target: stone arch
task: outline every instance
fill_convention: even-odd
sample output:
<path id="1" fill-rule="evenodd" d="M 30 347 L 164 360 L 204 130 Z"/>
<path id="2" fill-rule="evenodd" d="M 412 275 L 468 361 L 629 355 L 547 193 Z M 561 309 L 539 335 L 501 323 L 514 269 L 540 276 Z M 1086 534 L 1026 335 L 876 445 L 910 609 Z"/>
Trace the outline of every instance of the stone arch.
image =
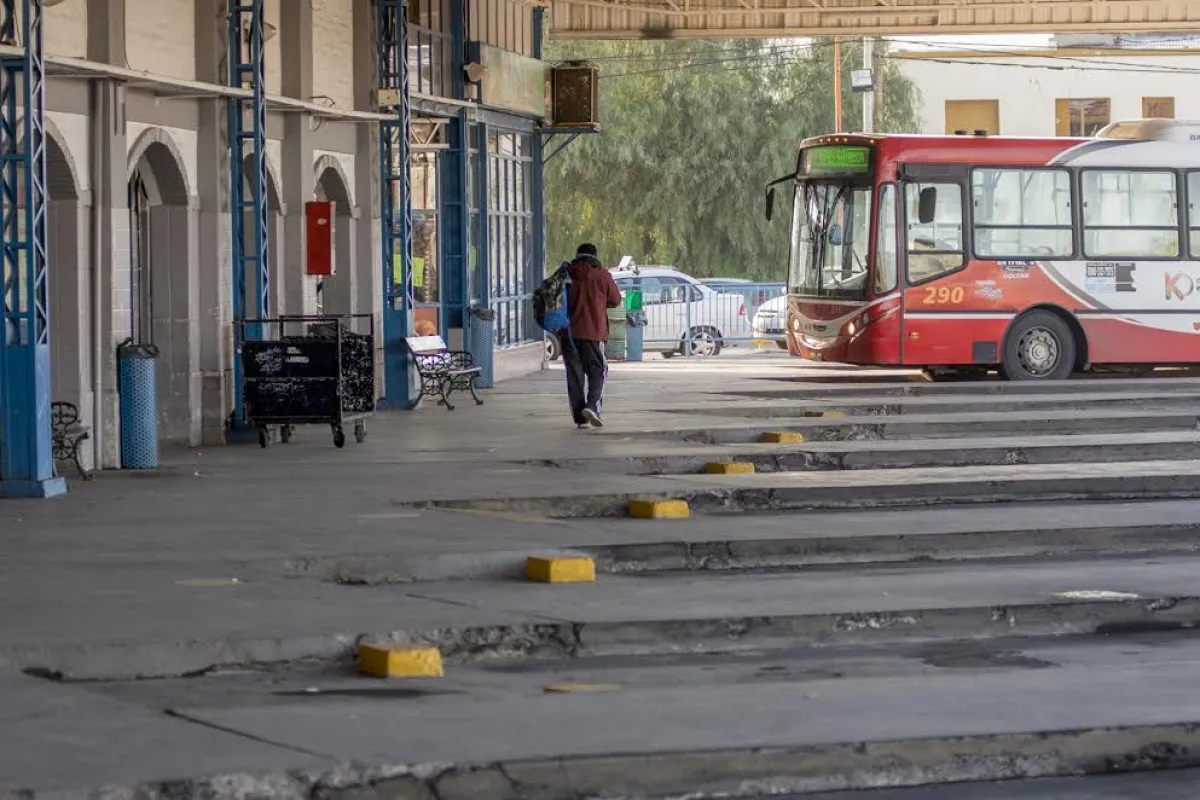
<path id="1" fill-rule="evenodd" d="M 316 182 L 316 193 L 319 199 L 335 202 L 339 216 L 350 214 L 354 205 L 353 197 L 350 192 L 350 182 L 339 159 L 334 156 L 326 154 L 322 156 L 315 162 L 314 171 Z"/>
<path id="2" fill-rule="evenodd" d="M 50 312 L 50 367 L 52 400 L 74 403 L 86 425 L 91 423 L 95 399 L 91 380 L 92 310 L 87 291 L 89 263 L 82 255 L 86 250 L 86 212 L 80 202 L 82 193 L 78 165 L 65 137 L 51 119 L 44 117 L 48 295 L 47 300 Z M 94 441 L 90 439 L 81 446 L 82 461 L 89 467 L 95 464 Z M 24 125 L 24 119 L 19 119 L 18 129 Z"/>
<path id="3" fill-rule="evenodd" d="M 269 154 L 266 158 L 267 178 L 267 201 L 268 209 L 275 211 L 281 211 L 282 207 L 281 200 L 281 185 L 278 173 Z M 244 175 L 251 176 L 253 168 L 253 154 L 247 154 L 243 159 Z"/>
<path id="4" fill-rule="evenodd" d="M 317 159 L 314 165 L 314 195 L 316 199 L 334 203 L 336 216 L 334 238 L 335 275 L 321 281 L 318 285 L 317 304 L 322 313 L 349 314 L 355 311 L 355 287 L 356 255 L 354 235 L 353 201 L 349 189 L 350 183 L 340 162 L 336 157 L 326 154 Z"/>
<path id="5" fill-rule="evenodd" d="M 163 128 L 149 128 L 135 142 L 128 153 L 127 180 L 132 190 L 136 183 L 145 188 L 142 204 L 130 206 L 131 287 L 113 287 L 117 307 L 128 297 L 128 308 L 133 309 L 125 331 L 130 331 L 141 340 L 153 342 L 159 349 L 157 376 L 158 433 L 162 442 L 196 444 L 200 438 L 200 375 L 197 362 L 200 316 L 197 289 L 196 211 L 191 206 L 192 191 L 185 161 L 174 138 Z"/>
<path id="6" fill-rule="evenodd" d="M 81 194 L 78 165 L 65 137 L 52 119 L 47 116 L 44 120 L 46 155 L 46 180 L 47 200 L 78 200 Z M 24 124 L 24 118 L 20 117 L 17 123 L 17 131 L 21 130 Z"/>
<path id="7" fill-rule="evenodd" d="M 127 160 L 127 181 L 131 180 L 143 161 L 149 168 L 148 175 L 143 175 L 152 179 L 148 186 L 154 193 L 150 201 L 157 205 L 173 205 L 188 206 L 192 192 L 183 157 L 177 143 L 168 131 L 158 127 L 148 129 L 138 138 L 130 149 Z"/>

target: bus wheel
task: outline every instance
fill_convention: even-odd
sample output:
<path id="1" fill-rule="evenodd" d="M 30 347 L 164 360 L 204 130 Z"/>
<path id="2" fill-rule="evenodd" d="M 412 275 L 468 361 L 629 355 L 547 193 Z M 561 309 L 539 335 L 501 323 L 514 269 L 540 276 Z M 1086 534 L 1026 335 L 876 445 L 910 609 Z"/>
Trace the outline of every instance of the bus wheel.
<path id="1" fill-rule="evenodd" d="M 1059 315 L 1038 309 L 1019 318 L 1010 330 L 1005 342 L 1002 368 L 1003 376 L 1009 380 L 1060 380 L 1068 378 L 1074 369 L 1077 346 L 1074 335 L 1067 323 Z"/>

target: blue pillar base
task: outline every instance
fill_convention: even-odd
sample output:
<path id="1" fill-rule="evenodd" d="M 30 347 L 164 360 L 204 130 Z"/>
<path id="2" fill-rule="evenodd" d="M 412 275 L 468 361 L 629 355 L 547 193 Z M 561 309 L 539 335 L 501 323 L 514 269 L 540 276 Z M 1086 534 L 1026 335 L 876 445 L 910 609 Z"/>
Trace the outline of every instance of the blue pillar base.
<path id="1" fill-rule="evenodd" d="M 0 481 L 0 498 L 13 498 L 42 499 L 60 496 L 67 492 L 67 484 L 64 477 L 55 477 L 44 480 L 36 481 Z"/>

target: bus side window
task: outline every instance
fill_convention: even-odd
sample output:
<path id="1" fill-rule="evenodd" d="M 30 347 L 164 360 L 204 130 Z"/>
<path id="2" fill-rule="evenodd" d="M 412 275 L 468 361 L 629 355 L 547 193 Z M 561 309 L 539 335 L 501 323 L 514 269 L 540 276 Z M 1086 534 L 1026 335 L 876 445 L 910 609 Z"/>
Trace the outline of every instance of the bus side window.
<path id="1" fill-rule="evenodd" d="M 973 223 L 973 243 L 975 255 L 982 258 L 1070 257 L 1075 251 L 1072 214 L 1070 177 L 1064 169 L 978 168 L 972 171 Z"/>
<path id="2" fill-rule="evenodd" d="M 1177 214 L 1177 187 L 1174 173 L 1163 171 L 1144 171 L 1085 169 L 1082 173 L 1084 256 L 1091 258 L 1176 258 L 1180 251 L 1180 236 Z"/>
<path id="3" fill-rule="evenodd" d="M 1189 211 L 1188 218 L 1190 252 L 1193 259 L 1200 257 L 1200 172 L 1193 171 L 1187 174 L 1187 187 Z"/>
<path id="4" fill-rule="evenodd" d="M 962 190 L 958 183 L 936 183 L 930 184 L 908 183 L 905 187 L 905 197 L 907 232 L 907 275 L 909 284 L 920 283 L 960 269 L 964 264 Z M 931 188 L 937 191 L 932 223 L 921 223 L 921 192 Z"/>
<path id="5" fill-rule="evenodd" d="M 895 188 L 894 184 L 886 184 L 881 189 L 879 197 L 874 284 L 875 295 L 882 295 L 896 289 L 898 281 L 898 233 L 897 229 Z"/>

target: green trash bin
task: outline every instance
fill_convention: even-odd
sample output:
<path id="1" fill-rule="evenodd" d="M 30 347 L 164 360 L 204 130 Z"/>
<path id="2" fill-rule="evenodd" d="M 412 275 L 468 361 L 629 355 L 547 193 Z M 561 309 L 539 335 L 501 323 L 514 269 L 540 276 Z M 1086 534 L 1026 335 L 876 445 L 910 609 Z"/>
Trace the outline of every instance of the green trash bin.
<path id="1" fill-rule="evenodd" d="M 619 307 L 607 310 L 607 317 L 609 328 L 609 337 L 605 347 L 605 358 L 610 361 L 626 361 L 626 319 L 627 313 L 625 309 Z"/>

